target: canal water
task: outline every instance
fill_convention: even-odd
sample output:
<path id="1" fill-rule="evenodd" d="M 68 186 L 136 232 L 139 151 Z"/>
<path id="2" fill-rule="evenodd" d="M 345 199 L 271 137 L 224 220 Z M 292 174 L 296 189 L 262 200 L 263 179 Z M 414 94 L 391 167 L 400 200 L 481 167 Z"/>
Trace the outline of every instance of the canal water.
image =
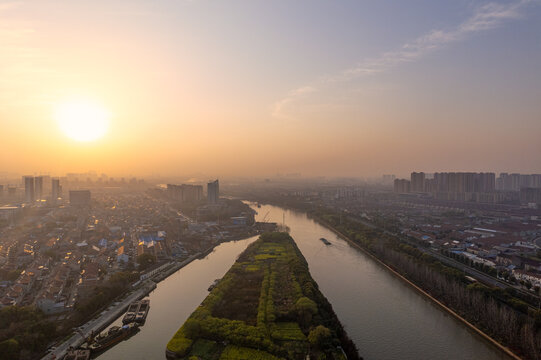
<path id="1" fill-rule="evenodd" d="M 280 223 L 284 220 L 292 235 L 309 264 L 310 271 L 323 293 L 329 300 L 352 340 L 357 344 L 360 354 L 367 360 L 469 359 L 474 360 L 510 360 L 507 356 L 390 273 L 363 253 L 351 247 L 347 242 L 301 213 L 263 204 L 258 210 L 257 218 Z M 244 240 L 221 244 L 203 259 L 195 260 L 160 283 L 150 295 L 151 306 L 146 323 L 138 334 L 120 343 L 100 356 L 99 360 L 116 359 L 133 359 L 137 360 L 164 359 L 165 346 L 173 334 L 207 295 L 207 289 L 214 279 L 222 277 L 239 255 L 256 237 Z M 320 240 L 322 236 L 333 244 L 327 247 Z M 115 323 L 121 323 L 119 318 Z"/>

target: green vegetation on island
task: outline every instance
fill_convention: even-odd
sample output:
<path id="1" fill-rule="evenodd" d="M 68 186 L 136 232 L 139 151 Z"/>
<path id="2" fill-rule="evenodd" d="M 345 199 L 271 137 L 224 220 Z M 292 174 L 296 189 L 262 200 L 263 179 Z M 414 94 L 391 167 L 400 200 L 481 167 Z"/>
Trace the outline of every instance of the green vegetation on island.
<path id="1" fill-rule="evenodd" d="M 236 262 L 202 303 L 191 315 L 168 343 L 166 353 L 169 358 L 178 359 L 222 360 L 231 359 L 269 360 L 280 359 L 305 359 L 308 353 L 311 359 L 347 359 L 360 359 L 355 345 L 348 337 L 327 300 L 319 290 L 317 285 L 310 275 L 307 263 L 291 237 L 286 233 L 264 233 L 241 254 Z"/>

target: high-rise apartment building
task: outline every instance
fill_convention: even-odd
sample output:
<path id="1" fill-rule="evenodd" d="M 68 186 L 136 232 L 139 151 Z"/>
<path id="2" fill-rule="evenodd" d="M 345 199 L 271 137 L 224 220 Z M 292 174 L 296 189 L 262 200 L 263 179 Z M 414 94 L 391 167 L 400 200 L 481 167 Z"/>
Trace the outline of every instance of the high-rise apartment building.
<path id="1" fill-rule="evenodd" d="M 394 182 L 394 192 L 397 193 L 409 193 L 411 188 L 410 181 L 405 179 L 395 179 Z"/>
<path id="2" fill-rule="evenodd" d="M 61 191 L 60 182 L 58 178 L 53 178 L 51 182 L 51 190 L 52 188 L 51 195 L 51 199 L 53 203 L 56 203 L 61 194 Z"/>
<path id="3" fill-rule="evenodd" d="M 182 191 L 182 201 L 185 202 L 198 202 L 202 199 L 203 195 L 203 186 L 201 185 L 195 185 L 183 184 L 181 185 Z"/>
<path id="4" fill-rule="evenodd" d="M 38 176 L 34 178 L 34 189 L 35 199 L 38 200 L 42 200 L 43 198 L 43 178 L 42 176 Z"/>
<path id="5" fill-rule="evenodd" d="M 500 202 L 504 197 L 499 194 L 495 193 L 496 187 L 495 173 L 452 172 L 436 173 L 432 176 L 427 177 L 425 173 L 421 172 L 412 172 L 410 181 L 403 179 L 397 179 L 394 183 L 394 190 L 396 193 L 419 192 L 431 193 L 435 199 L 442 200 L 476 202 Z M 501 179 L 499 183 L 504 182 Z"/>
<path id="6" fill-rule="evenodd" d="M 182 202 L 198 202 L 202 199 L 203 195 L 203 186 L 201 185 L 182 184 L 180 185 L 171 184 L 167 184 L 167 192 L 172 200 Z"/>
<path id="7" fill-rule="evenodd" d="M 523 188 L 541 188 L 541 174 L 521 174 L 515 173 L 511 174 L 505 173 L 500 173 L 499 179 L 496 179 L 496 186 L 497 190 L 504 191 L 519 191 Z"/>
<path id="8" fill-rule="evenodd" d="M 452 193 L 484 193 L 493 192 L 496 188 L 495 173 L 480 173 L 450 172 L 448 173 L 434 173 L 434 180 L 435 184 L 433 186 L 436 190 L 434 191 L 445 193 L 449 192 Z"/>
<path id="9" fill-rule="evenodd" d="M 217 204 L 219 200 L 219 182 L 217 178 L 215 181 L 210 181 L 207 185 L 207 200 L 209 204 Z"/>
<path id="10" fill-rule="evenodd" d="M 520 202 L 524 204 L 531 204 L 529 203 L 537 204 L 541 204 L 541 188 L 522 187 L 520 191 Z"/>
<path id="11" fill-rule="evenodd" d="M 412 172 L 410 181 L 411 183 L 411 191 L 414 192 L 424 192 L 425 190 L 425 173 L 423 172 Z"/>
<path id="12" fill-rule="evenodd" d="M 478 192 L 485 193 L 493 192 L 496 188 L 495 174 L 493 173 L 481 173 L 476 175 L 478 175 L 478 187 L 476 187 L 474 192 Z"/>
<path id="13" fill-rule="evenodd" d="M 33 203 L 35 201 L 34 184 L 34 177 L 32 176 L 24 176 L 23 179 L 25 191 L 25 202 L 29 203 Z"/>

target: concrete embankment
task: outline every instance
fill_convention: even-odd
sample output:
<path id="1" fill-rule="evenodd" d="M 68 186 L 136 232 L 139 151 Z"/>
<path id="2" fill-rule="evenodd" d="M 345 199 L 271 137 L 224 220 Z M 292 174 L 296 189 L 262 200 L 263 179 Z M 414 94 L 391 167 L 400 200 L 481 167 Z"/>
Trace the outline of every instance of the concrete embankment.
<path id="1" fill-rule="evenodd" d="M 151 277 L 141 281 L 141 283 L 121 300 L 113 304 L 95 318 L 91 320 L 79 328 L 73 335 L 42 358 L 44 360 L 62 359 L 70 347 L 75 348 L 79 347 L 90 335 L 99 333 L 113 322 L 125 312 L 129 304 L 142 298 L 149 294 L 155 288 L 157 283 L 162 281 L 194 260 L 205 256 L 213 250 L 219 243 L 210 247 L 205 251 L 196 253 L 182 261 L 172 261 L 170 265 Z M 240 239 L 231 239 L 235 241 Z"/>
<path id="2" fill-rule="evenodd" d="M 78 348 L 90 335 L 98 333 L 104 329 L 124 312 L 125 312 L 129 304 L 142 298 L 145 296 L 156 287 L 156 283 L 152 281 L 146 281 L 136 290 L 132 292 L 120 301 L 115 303 L 101 313 L 98 317 L 91 320 L 84 325 L 73 335 L 67 340 L 61 344 L 53 351 L 42 358 L 44 360 L 60 359 L 65 356 L 66 353 L 69 348 Z"/>
<path id="3" fill-rule="evenodd" d="M 409 285 L 417 291 L 428 298 L 433 302 L 460 321 L 487 341 L 491 343 L 512 358 L 516 360 L 522 360 L 522 358 L 503 345 L 498 342 L 450 308 L 435 298 L 399 273 L 368 251 L 335 228 L 321 219 L 317 218 L 312 218 L 322 225 L 335 233 L 348 242 L 352 246 L 361 251 L 386 269 Z"/>
<path id="4" fill-rule="evenodd" d="M 115 303 L 106 310 L 101 313 L 97 318 L 91 320 L 85 324 L 73 335 L 63 343 L 59 345 L 56 349 L 41 359 L 44 360 L 61 359 L 66 353 L 69 348 L 76 348 L 83 344 L 86 338 L 103 330 L 124 313 L 129 305 L 133 302 L 141 299 L 150 293 L 158 285 L 155 285 L 200 256 L 200 253 L 196 253 L 185 260 L 181 262 L 172 262 L 170 267 L 152 277 L 151 279 L 146 280 L 136 289 L 119 302 Z"/>

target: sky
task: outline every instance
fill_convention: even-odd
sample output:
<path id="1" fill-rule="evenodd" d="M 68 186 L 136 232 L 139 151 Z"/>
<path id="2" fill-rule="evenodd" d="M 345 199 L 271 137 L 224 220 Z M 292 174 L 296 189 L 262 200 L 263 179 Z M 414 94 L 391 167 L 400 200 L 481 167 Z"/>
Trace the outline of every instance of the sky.
<path id="1" fill-rule="evenodd" d="M 405 175 L 412 171 L 479 171 L 541 173 L 541 0 L 480 1 L 476 0 L 345 1 L 295 0 L 180 0 L 0 1 L 0 171 L 25 174 L 79 172 L 93 170 L 113 176 L 129 174 L 137 176 L 199 174 L 214 176 L 265 176 L 281 173 L 299 173 L 309 176 L 374 176 L 385 174 Z M 109 127 L 102 138 L 83 142 L 65 135 L 55 114 L 74 99 L 84 99 L 108 113 Z M 83 114 L 73 121 L 94 121 Z"/>

